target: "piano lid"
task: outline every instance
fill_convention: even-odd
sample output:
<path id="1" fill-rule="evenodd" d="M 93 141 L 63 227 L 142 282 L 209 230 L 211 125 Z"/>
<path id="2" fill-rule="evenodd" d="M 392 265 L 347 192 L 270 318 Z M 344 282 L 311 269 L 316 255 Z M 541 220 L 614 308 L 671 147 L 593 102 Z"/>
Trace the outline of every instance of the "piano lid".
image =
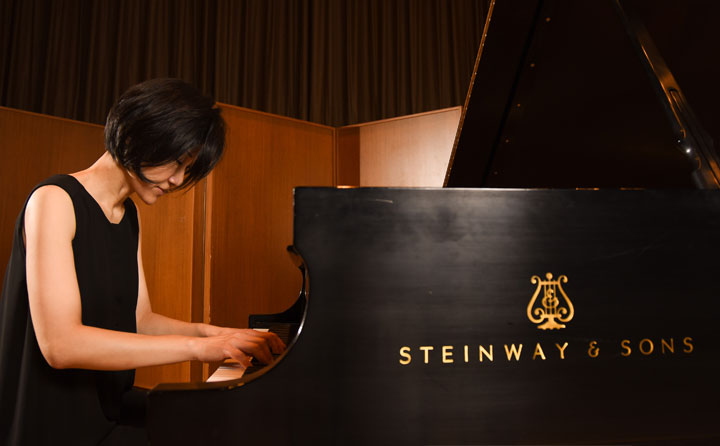
<path id="1" fill-rule="evenodd" d="M 720 173 L 716 148 L 720 135 L 720 112 L 718 108 L 720 67 L 712 56 L 720 53 L 720 40 L 714 36 L 712 23 L 720 12 L 720 2 L 615 0 L 584 2 L 562 0 L 513 1 L 497 0 L 489 8 L 485 36 L 480 48 L 445 182 L 449 187 L 632 188 L 718 188 Z M 692 102 L 696 115 L 687 103 Z"/>

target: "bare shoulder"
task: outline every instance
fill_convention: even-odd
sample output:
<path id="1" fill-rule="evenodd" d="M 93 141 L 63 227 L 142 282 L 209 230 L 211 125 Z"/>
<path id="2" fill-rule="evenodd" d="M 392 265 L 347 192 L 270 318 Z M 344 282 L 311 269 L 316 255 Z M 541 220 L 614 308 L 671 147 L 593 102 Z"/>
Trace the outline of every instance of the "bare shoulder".
<path id="1" fill-rule="evenodd" d="M 75 231 L 75 216 L 72 200 L 66 191 L 59 186 L 51 185 L 47 185 L 39 188 L 34 191 L 28 201 L 25 213 L 24 223 L 26 235 L 38 231 L 46 232 L 48 231 L 57 234 L 69 235 L 72 239 Z"/>

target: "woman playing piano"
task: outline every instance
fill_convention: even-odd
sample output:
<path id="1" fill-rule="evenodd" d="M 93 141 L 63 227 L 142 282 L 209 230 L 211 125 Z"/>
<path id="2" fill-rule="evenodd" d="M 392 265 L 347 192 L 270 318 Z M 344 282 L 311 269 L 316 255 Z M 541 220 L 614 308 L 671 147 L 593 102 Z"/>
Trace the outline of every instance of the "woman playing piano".
<path id="1" fill-rule="evenodd" d="M 125 422 L 142 412 L 143 395 L 132 389 L 135 368 L 191 360 L 216 361 L 231 357 L 247 365 L 251 356 L 268 363 L 285 346 L 275 334 L 183 322 L 152 312 L 142 267 L 141 226 L 130 194 L 150 205 L 170 191 L 190 187 L 209 173 L 221 157 L 225 145 L 224 122 L 215 103 L 181 80 L 157 79 L 134 86 L 122 96 L 109 113 L 105 129 L 106 152 L 88 169 L 68 175 L 56 175 L 39 184 L 31 193 L 17 221 L 14 241 L 0 300 L 0 444 L 118 444 L 147 443 L 143 429 L 125 426 Z"/>

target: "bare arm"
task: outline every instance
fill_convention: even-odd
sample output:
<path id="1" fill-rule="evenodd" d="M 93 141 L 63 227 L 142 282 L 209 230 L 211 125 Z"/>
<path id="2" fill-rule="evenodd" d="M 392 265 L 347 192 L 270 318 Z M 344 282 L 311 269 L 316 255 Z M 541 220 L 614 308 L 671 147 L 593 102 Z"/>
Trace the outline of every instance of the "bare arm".
<path id="1" fill-rule="evenodd" d="M 119 370 L 191 360 L 216 361 L 230 357 L 247 364 L 249 355 L 265 362 L 271 361 L 270 350 L 283 347 L 274 343 L 274 338 L 252 331 L 228 331 L 215 327 L 191 324 L 151 314 L 144 277 L 139 263 L 143 293 L 138 302 L 138 319 L 142 321 L 139 334 L 120 332 L 82 325 L 81 316 L 81 300 L 75 272 L 72 243 L 75 231 L 75 218 L 71 199 L 60 187 L 46 186 L 37 190 L 28 203 L 25 216 L 26 258 L 28 293 L 32 321 L 41 351 L 50 365 L 56 368 L 79 368 L 103 370 Z M 208 337 L 194 337 L 203 334 L 215 335 Z"/>

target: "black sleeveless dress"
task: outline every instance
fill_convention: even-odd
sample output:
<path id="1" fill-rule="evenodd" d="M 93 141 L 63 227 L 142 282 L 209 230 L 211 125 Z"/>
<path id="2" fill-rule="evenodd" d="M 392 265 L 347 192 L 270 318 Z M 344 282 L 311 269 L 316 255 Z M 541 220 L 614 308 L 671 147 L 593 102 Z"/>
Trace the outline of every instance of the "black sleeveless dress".
<path id="1" fill-rule="evenodd" d="M 32 324 L 28 302 L 25 268 L 25 249 L 23 241 L 23 227 L 25 206 L 16 221 L 12 251 L 5 275 L 0 302 L 0 445 L 70 444 L 75 445 L 97 445 L 108 436 L 121 416 L 121 402 L 124 394 L 132 388 L 134 377 L 133 370 L 114 372 L 73 369 L 57 370 L 48 365 L 40 351 Z M 57 175 L 39 184 L 36 188 L 46 185 L 57 185 L 66 191 L 72 199 L 76 220 L 76 232 L 72 243 L 76 272 L 82 303 L 82 320 L 85 325 L 136 333 L 135 311 L 138 291 L 138 268 L 137 264 L 138 230 L 137 211 L 131 199 L 125 200 L 125 215 L 119 224 L 109 222 L 98 204 L 73 176 Z"/>

